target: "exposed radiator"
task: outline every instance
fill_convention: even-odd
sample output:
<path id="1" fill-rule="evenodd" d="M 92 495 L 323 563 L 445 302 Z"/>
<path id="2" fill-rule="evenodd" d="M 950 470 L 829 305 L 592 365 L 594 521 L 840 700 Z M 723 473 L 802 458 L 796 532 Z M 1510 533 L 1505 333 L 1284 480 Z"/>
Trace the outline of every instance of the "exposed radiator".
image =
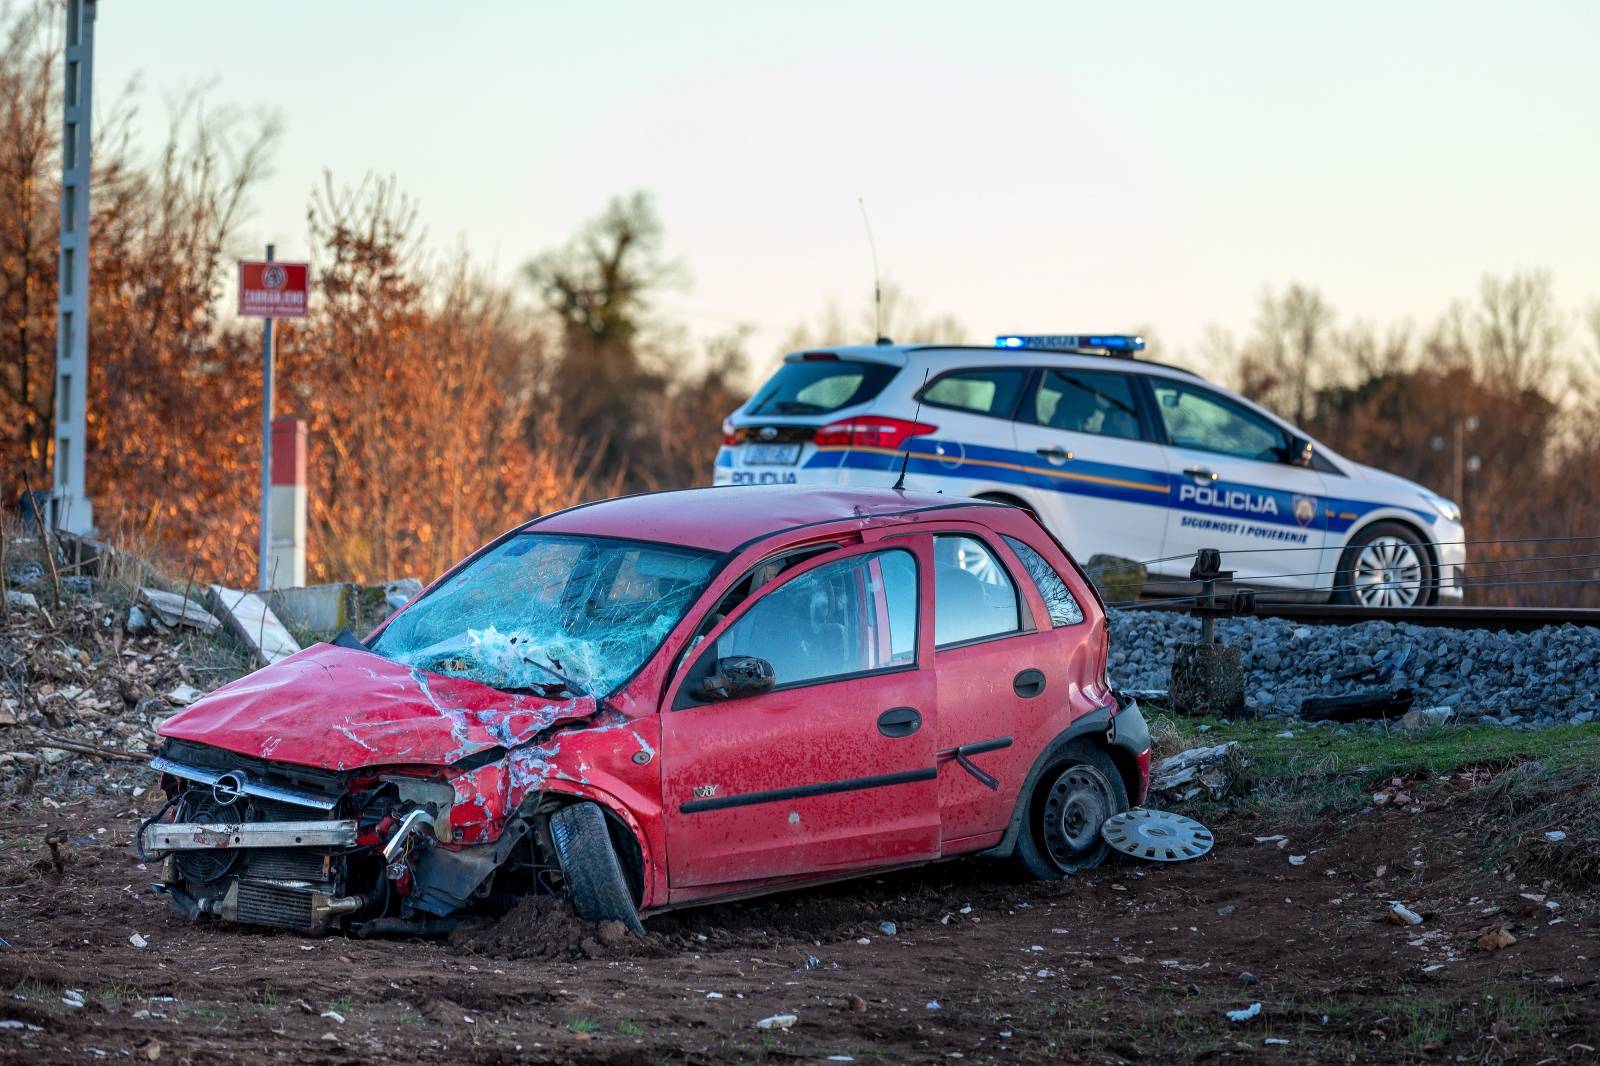
<path id="1" fill-rule="evenodd" d="M 312 894 L 308 892 L 242 879 L 238 882 L 237 905 L 237 921 L 310 931 L 313 927 Z"/>
<path id="2" fill-rule="evenodd" d="M 270 848 L 253 851 L 246 858 L 246 876 L 276 880 L 320 882 L 326 880 L 324 872 L 324 857 L 322 853 L 310 848 Z"/>

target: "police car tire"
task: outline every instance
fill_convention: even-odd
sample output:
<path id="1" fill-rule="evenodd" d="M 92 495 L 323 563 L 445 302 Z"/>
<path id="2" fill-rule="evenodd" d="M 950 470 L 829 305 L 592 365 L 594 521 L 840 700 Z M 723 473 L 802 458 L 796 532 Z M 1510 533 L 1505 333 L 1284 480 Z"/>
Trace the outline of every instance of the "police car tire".
<path id="1" fill-rule="evenodd" d="M 583 919 L 595 922 L 614 920 L 622 923 L 633 932 L 642 933 L 643 929 L 622 867 L 611 840 L 605 814 L 596 803 L 579 801 L 550 815 L 549 828 L 573 907 Z"/>
<path id="2" fill-rule="evenodd" d="M 1090 741 L 1077 740 L 1061 748 L 1049 767 L 1041 774 L 1028 806 L 1012 857 L 1013 862 L 1028 876 L 1040 880 L 1059 880 L 1078 872 L 1100 866 L 1110 851 L 1100 832 L 1104 819 L 1130 809 L 1124 780 L 1107 752 Z M 1089 780 L 1096 782 L 1103 794 L 1104 816 L 1093 828 L 1093 843 L 1066 862 L 1051 856 L 1047 840 L 1045 823 L 1053 794 L 1070 772 L 1081 769 Z"/>
<path id="3" fill-rule="evenodd" d="M 1340 605 L 1360 605 L 1354 590 L 1354 573 L 1361 551 L 1374 540 L 1387 536 L 1404 540 L 1413 546 L 1421 563 L 1422 591 L 1414 606 L 1427 606 L 1435 601 L 1437 590 L 1435 568 L 1424 541 L 1409 527 L 1399 522 L 1380 521 L 1360 531 L 1346 547 L 1341 555 L 1330 602 Z"/>

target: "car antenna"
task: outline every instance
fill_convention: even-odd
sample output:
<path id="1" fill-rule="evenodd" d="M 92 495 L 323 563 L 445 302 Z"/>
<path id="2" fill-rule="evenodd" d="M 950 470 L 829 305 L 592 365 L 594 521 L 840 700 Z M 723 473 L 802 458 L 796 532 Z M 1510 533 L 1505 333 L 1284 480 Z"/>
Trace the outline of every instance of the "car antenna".
<path id="1" fill-rule="evenodd" d="M 874 286 L 875 344 L 880 345 L 887 345 L 893 342 L 883 334 L 882 313 L 881 284 L 878 259 L 875 243 L 863 197 L 858 196 L 858 204 L 869 245 L 873 268 Z"/>
<path id="2" fill-rule="evenodd" d="M 909 461 L 909 445 L 912 436 L 908 435 L 904 444 L 902 456 L 902 462 L 898 477 L 892 488 L 896 491 L 904 491 L 906 474 Z M 922 395 L 927 383 L 930 368 L 925 368 L 923 388 L 919 389 L 914 414 L 913 422 L 920 422 L 920 409 L 922 405 Z"/>

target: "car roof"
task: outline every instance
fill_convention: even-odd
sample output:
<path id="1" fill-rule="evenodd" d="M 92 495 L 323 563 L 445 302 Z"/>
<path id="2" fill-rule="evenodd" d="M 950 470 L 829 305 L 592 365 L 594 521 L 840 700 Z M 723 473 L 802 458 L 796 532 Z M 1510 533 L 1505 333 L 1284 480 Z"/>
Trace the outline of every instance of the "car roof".
<path id="1" fill-rule="evenodd" d="M 802 527 L 855 519 L 878 519 L 933 509 L 943 510 L 1002 507 L 997 503 L 885 488 L 814 487 L 794 485 L 724 486 L 639 494 L 578 505 L 535 520 L 522 528 L 530 531 L 594 535 L 650 541 L 728 552 L 748 543 Z"/>
<path id="2" fill-rule="evenodd" d="M 804 360 L 807 355 L 828 354 L 843 360 L 871 361 L 904 366 L 918 359 L 947 356 L 949 362 L 980 366 L 1072 366 L 1081 369 L 1102 369 L 1138 372 L 1145 370 L 1165 371 L 1199 379 L 1199 373 L 1185 367 L 1127 355 L 1112 354 L 1090 349 L 1054 349 L 1038 348 L 1012 349 L 976 345 L 919 343 L 915 344 L 897 344 L 822 346 L 794 351 L 786 355 L 785 362 Z"/>

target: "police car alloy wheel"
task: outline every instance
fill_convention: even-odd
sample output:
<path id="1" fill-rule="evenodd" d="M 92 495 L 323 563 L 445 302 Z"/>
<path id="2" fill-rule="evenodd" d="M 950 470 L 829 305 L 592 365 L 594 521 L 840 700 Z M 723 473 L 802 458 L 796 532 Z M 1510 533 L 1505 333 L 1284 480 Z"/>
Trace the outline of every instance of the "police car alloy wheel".
<path id="1" fill-rule="evenodd" d="M 1419 539 L 1405 527 L 1392 523 L 1380 522 L 1362 532 L 1345 550 L 1335 586 L 1335 601 L 1369 607 L 1405 607 L 1425 605 L 1429 601 L 1433 587 L 1433 569 L 1429 555 Z"/>

